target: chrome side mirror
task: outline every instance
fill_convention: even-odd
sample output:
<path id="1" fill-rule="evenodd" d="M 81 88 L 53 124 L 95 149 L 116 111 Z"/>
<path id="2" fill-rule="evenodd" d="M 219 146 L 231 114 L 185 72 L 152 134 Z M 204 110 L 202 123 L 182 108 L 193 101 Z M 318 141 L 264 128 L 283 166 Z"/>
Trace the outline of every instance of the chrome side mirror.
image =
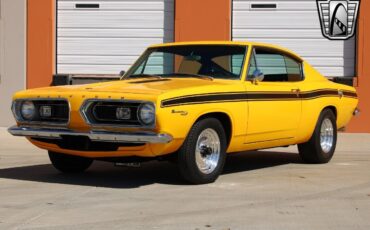
<path id="1" fill-rule="evenodd" d="M 263 81 L 264 77 L 264 75 L 261 70 L 257 69 L 253 72 L 252 79 L 251 78 L 252 82 L 256 84 L 258 82 L 259 82 Z"/>

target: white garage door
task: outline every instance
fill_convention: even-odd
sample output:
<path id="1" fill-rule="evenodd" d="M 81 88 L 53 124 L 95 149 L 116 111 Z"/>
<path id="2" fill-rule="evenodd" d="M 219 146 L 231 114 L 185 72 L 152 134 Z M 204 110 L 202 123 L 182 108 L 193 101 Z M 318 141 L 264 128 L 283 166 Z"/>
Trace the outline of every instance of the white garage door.
<path id="1" fill-rule="evenodd" d="M 122 70 L 127 70 L 144 50 L 148 46 L 153 44 L 173 41 L 174 25 L 174 0 L 110 0 L 90 1 L 82 0 L 78 1 L 72 0 L 57 0 L 57 74 L 117 74 Z"/>
<path id="2" fill-rule="evenodd" d="M 233 40 L 246 40 L 271 43 L 286 47 L 297 53 L 320 71 L 324 75 L 330 77 L 353 77 L 355 73 L 355 39 L 354 37 L 346 41 L 332 41 L 327 39 L 322 36 L 319 17 L 315 0 L 279 0 L 266 2 L 262 1 L 240 0 L 233 0 L 233 19 L 232 32 Z"/>

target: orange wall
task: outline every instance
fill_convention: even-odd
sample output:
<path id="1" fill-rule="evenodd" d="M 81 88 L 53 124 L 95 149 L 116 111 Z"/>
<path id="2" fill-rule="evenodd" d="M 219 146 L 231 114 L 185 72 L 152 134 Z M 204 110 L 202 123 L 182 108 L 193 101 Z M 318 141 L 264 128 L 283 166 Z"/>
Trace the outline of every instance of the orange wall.
<path id="1" fill-rule="evenodd" d="M 184 41 L 207 40 L 231 40 L 231 0 L 175 0 L 175 41 Z"/>
<path id="2" fill-rule="evenodd" d="M 52 80 L 52 76 L 54 72 L 54 61 L 55 57 L 54 53 L 55 47 L 54 41 L 55 13 L 55 0 L 28 0 L 27 3 L 27 72 L 27 88 L 33 88 L 45 86 L 49 86 Z"/>
<path id="3" fill-rule="evenodd" d="M 360 102 L 359 107 L 361 111 L 360 115 L 358 117 L 354 117 L 349 126 L 348 129 L 349 132 L 363 132 L 370 133 L 370 12 L 370 0 L 362 1 L 361 2 L 359 20 L 358 26 L 357 57 L 357 72 L 358 76 L 357 81 L 355 85 L 357 89 Z"/>

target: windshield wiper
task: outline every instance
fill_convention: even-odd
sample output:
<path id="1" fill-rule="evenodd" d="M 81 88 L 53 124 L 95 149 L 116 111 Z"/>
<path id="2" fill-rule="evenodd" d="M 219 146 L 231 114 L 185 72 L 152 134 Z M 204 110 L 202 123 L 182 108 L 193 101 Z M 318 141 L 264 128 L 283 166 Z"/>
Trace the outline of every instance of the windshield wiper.
<path id="1" fill-rule="evenodd" d="M 173 73 L 173 75 L 183 76 L 192 77 L 196 78 L 209 80 L 213 81 L 215 79 L 212 77 L 207 75 L 195 74 L 179 73 Z"/>
<path id="2" fill-rule="evenodd" d="M 124 78 L 121 80 L 124 80 L 132 78 L 150 78 L 163 79 L 162 77 L 158 75 L 146 74 L 134 74 L 136 75 L 131 75 Z"/>

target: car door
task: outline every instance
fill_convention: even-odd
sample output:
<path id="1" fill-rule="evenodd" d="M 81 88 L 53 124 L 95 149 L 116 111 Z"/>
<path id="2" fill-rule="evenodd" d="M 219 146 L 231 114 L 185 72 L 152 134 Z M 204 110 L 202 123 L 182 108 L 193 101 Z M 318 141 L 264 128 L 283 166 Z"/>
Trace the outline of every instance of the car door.
<path id="1" fill-rule="evenodd" d="M 246 144 L 252 144 L 262 142 L 268 142 L 285 141 L 294 140 L 300 120 L 301 114 L 301 101 L 299 93 L 298 82 L 303 79 L 302 64 L 298 61 L 284 53 L 278 50 L 268 48 L 254 47 L 249 64 L 247 79 L 245 83 L 248 96 L 248 104 L 249 110 Z"/>

